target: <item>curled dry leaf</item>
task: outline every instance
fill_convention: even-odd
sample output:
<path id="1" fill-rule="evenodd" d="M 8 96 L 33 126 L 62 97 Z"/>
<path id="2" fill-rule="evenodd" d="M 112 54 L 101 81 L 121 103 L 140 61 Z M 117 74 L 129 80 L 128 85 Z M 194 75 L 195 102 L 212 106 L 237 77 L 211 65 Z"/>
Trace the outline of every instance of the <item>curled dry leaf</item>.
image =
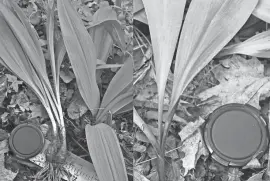
<path id="1" fill-rule="evenodd" d="M 222 61 L 220 66 L 213 70 L 213 72 L 220 83 L 220 84 L 201 93 L 197 96 L 203 101 L 202 111 L 200 115 L 205 116 L 209 114 L 218 107 L 230 103 L 238 103 L 245 104 L 247 103 L 259 109 L 260 109 L 259 102 L 260 99 L 264 99 L 269 95 L 270 85 L 270 81 L 269 77 L 264 77 L 264 68 L 258 59 L 254 58 L 247 60 L 239 56 L 233 56 L 232 58 L 226 59 Z"/>
<path id="2" fill-rule="evenodd" d="M 0 176 L 1 180 L 9 181 L 13 181 L 17 174 L 18 173 L 15 173 L 11 171 L 6 169 L 5 166 L 5 158 L 4 153 L 8 152 L 8 143 L 7 138 L 6 140 L 0 141 L 0 171 L 1 169 Z"/>
<path id="3" fill-rule="evenodd" d="M 182 142 L 184 141 L 196 131 L 205 121 L 205 120 L 200 117 L 194 122 L 190 122 L 179 132 L 179 136 L 180 136 Z"/>
<path id="4" fill-rule="evenodd" d="M 183 163 L 183 167 L 185 168 L 184 177 L 188 172 L 188 171 L 195 168 L 197 161 L 201 155 L 205 155 L 208 153 L 202 150 L 206 149 L 202 145 L 202 141 L 203 141 L 201 133 L 199 131 L 195 131 L 197 132 L 192 136 L 187 139 L 183 143 L 181 151 L 185 153 L 185 157 L 182 159 Z"/>

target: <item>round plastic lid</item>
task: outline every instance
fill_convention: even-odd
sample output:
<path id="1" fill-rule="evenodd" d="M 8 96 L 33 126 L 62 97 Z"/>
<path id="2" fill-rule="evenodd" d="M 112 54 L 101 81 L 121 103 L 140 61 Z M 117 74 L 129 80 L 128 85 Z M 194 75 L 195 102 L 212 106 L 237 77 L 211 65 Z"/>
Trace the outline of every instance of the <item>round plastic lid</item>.
<path id="1" fill-rule="evenodd" d="M 261 116 L 259 111 L 255 108 L 249 105 L 235 104 L 227 104 L 216 109 L 209 117 L 209 119 L 205 127 L 204 136 L 205 142 L 213 158 L 220 163 L 227 166 L 243 166 L 247 164 L 252 158 L 262 156 L 266 150 L 268 145 L 268 134 L 266 122 L 264 120 Z"/>
<path id="2" fill-rule="evenodd" d="M 12 152 L 14 152 L 17 156 L 25 159 L 33 157 L 40 153 L 42 151 L 44 144 L 44 138 L 43 134 L 40 129 L 36 126 L 35 125 L 26 123 L 27 124 L 22 124 L 13 129 L 13 130 L 9 139 L 9 144 Z"/>

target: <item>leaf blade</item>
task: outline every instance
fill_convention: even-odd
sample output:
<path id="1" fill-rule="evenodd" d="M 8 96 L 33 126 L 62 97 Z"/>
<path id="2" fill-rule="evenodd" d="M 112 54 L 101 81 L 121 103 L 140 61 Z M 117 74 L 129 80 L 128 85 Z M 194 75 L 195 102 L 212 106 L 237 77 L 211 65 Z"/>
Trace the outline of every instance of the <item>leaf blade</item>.
<path id="1" fill-rule="evenodd" d="M 77 83 L 82 96 L 86 103 L 89 108 L 94 115 L 96 114 L 96 108 L 98 108 L 100 103 L 100 95 L 98 87 L 96 81 L 96 63 L 97 59 L 95 47 L 90 35 L 88 33 L 76 11 L 73 8 L 69 0 L 58 0 L 57 6 L 58 8 L 60 24 L 62 31 L 65 44 L 73 69 L 75 75 L 77 79 Z"/>
<path id="2" fill-rule="evenodd" d="M 90 155 L 92 159 L 95 169 L 100 181 L 127 181 L 127 175 L 124 160 L 120 146 L 117 138 L 112 128 L 105 124 L 102 123 L 94 126 L 87 125 L 85 129 L 86 133 L 87 143 Z"/>

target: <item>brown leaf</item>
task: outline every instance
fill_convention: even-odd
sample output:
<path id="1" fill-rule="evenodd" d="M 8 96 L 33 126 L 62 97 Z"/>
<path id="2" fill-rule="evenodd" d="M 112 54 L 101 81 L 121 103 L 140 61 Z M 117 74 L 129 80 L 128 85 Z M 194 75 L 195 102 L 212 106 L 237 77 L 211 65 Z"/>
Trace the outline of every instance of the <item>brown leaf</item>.
<path id="1" fill-rule="evenodd" d="M 231 58 L 226 59 L 221 62 L 223 64 L 214 69 L 213 71 L 220 84 L 201 93 L 198 96 L 205 104 L 202 109 L 201 115 L 205 116 L 209 114 L 218 107 L 230 103 L 239 103 L 243 104 L 247 103 L 259 109 L 260 109 L 259 102 L 260 99 L 263 99 L 270 94 L 270 81 L 269 77 L 264 77 L 263 73 L 265 69 L 258 59 L 254 58 L 247 60 L 239 56 L 235 56 Z M 215 101 L 207 104 L 208 100 Z M 226 66 L 227 68 L 223 67 Z"/>

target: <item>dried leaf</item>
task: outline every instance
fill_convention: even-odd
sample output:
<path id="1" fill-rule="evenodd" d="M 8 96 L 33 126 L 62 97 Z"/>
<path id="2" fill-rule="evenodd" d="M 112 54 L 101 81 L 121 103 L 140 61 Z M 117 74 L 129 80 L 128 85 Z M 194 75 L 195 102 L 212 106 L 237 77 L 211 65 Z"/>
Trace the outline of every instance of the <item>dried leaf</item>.
<path id="1" fill-rule="evenodd" d="M 94 116 L 97 112 L 96 111 L 100 104 L 100 95 L 98 87 L 96 81 L 96 63 L 97 59 L 95 47 L 91 37 L 84 26 L 82 20 L 72 6 L 69 0 L 58 0 L 57 3 L 60 25 L 62 31 L 65 44 L 70 60 L 75 75 L 80 92 L 85 102 Z"/>
<path id="2" fill-rule="evenodd" d="M 78 119 L 84 114 L 87 112 L 88 108 L 83 99 L 78 91 L 77 90 L 74 94 L 70 104 L 67 109 L 67 111 L 69 118 L 74 119 Z"/>
<path id="3" fill-rule="evenodd" d="M 187 141 L 183 142 L 183 146 L 181 150 L 181 151 L 185 153 L 185 157 L 182 159 L 183 163 L 183 167 L 185 168 L 184 177 L 188 172 L 188 171 L 195 168 L 197 160 L 198 160 L 198 155 L 197 155 L 200 151 L 200 147 L 199 146 L 202 141 L 202 137 L 200 132 L 197 131 L 193 136 L 185 140 Z M 200 154 L 199 156 L 201 156 Z"/>
<path id="4" fill-rule="evenodd" d="M 201 110 L 201 114 L 203 117 L 209 114 L 218 107 L 230 103 L 238 103 L 243 104 L 247 103 L 259 109 L 260 109 L 259 100 L 269 96 L 270 85 L 270 81 L 269 77 L 264 77 L 264 68 L 258 59 L 254 58 L 247 60 L 239 56 L 234 56 L 230 59 L 226 59 L 220 62 L 226 65 L 227 69 L 221 65 L 213 70 L 215 77 L 219 80 L 220 84 L 209 89 L 199 94 L 198 97 L 204 102 Z M 205 104 L 209 101 L 213 101 L 209 104 Z"/>
<path id="5" fill-rule="evenodd" d="M 194 122 L 190 122 L 179 132 L 179 136 L 180 136 L 182 142 L 184 141 L 196 131 L 205 121 L 205 120 L 200 117 Z"/>
<path id="6" fill-rule="evenodd" d="M 101 123 L 94 126 L 88 125 L 85 127 L 87 143 L 90 154 L 92 160 L 99 179 L 101 181 L 127 181 L 127 175 L 124 160 L 120 146 L 117 138 L 115 133 L 112 128 L 105 124 Z"/>
<path id="7" fill-rule="evenodd" d="M 72 175 L 70 179 L 73 181 L 99 181 L 99 180 L 95 171 L 93 164 L 81 158 L 70 152 L 68 152 L 65 164 L 62 166 Z M 45 151 L 48 147 L 50 143 L 48 140 L 45 140 L 45 145 L 43 151 L 43 152 L 32 158 L 29 160 L 31 161 L 38 165 L 42 167 L 44 167 L 46 162 L 46 158 Z M 63 179 L 67 180 L 68 179 L 64 177 Z"/>

